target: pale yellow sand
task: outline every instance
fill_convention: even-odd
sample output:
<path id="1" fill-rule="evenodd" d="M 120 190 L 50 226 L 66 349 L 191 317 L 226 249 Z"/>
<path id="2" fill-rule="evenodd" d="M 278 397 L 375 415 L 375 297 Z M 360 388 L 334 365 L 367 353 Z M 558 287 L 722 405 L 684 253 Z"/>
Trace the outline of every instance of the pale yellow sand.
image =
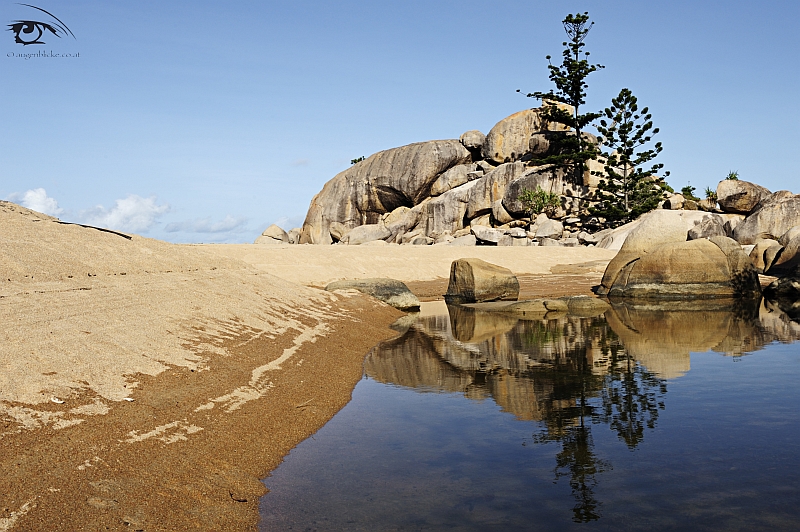
<path id="1" fill-rule="evenodd" d="M 257 268 L 287 280 L 310 286 L 323 286 L 334 280 L 381 277 L 388 277 L 407 282 L 448 278 L 452 261 L 461 258 L 477 258 L 508 268 L 517 275 L 534 274 L 547 274 L 559 265 L 570 265 L 596 262 L 600 272 L 617 251 L 585 247 L 498 247 L 482 246 L 464 247 L 437 245 L 433 246 L 388 245 L 384 246 L 365 245 L 357 246 L 336 245 L 326 246 L 304 245 L 266 245 L 242 244 L 238 245 L 210 245 L 196 246 L 220 256 L 239 259 Z"/>

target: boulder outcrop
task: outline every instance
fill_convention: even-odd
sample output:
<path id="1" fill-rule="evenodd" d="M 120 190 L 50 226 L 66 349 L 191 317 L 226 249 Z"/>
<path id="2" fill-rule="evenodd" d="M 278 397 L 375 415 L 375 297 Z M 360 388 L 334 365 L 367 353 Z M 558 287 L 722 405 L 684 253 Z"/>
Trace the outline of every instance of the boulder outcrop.
<path id="1" fill-rule="evenodd" d="M 771 239 L 776 240 L 782 236 L 792 227 L 800 225 L 800 196 L 787 191 L 779 191 L 762 200 L 755 208 L 734 230 L 734 239 L 741 244 L 753 244 L 762 239 Z"/>
<path id="2" fill-rule="evenodd" d="M 602 169 L 595 161 L 590 161 L 584 176 L 575 183 L 560 170 L 534 164 L 536 157 L 551 153 L 558 144 L 552 141 L 557 137 L 575 134 L 559 125 L 548 124 L 541 118 L 541 108 L 522 111 L 499 121 L 486 136 L 475 129 L 462 134 L 459 140 L 430 141 L 382 151 L 340 173 L 327 183 L 312 201 L 300 234 L 294 242 L 320 244 L 355 242 L 344 237 L 349 231 L 360 226 L 377 224 L 382 220 L 390 234 L 381 238 L 388 242 L 409 243 L 419 236 L 439 244 L 444 236 L 460 237 L 457 232 L 474 225 L 497 226 L 527 226 L 531 220 L 525 206 L 519 200 L 519 194 L 527 188 L 534 190 L 539 186 L 558 195 L 560 204 L 553 215 L 568 227 L 568 238 L 576 238 L 578 233 L 596 230 L 603 222 L 590 215 L 589 208 L 595 199 L 597 181 L 589 171 Z M 407 210 L 392 220 L 384 218 L 401 208 Z M 596 137 L 585 133 L 588 142 L 597 142 Z M 497 244 L 491 241 L 478 240 L 478 244 Z"/>
<path id="3" fill-rule="evenodd" d="M 717 195 L 698 202 L 677 194 L 665 194 L 661 208 L 621 227 L 592 213 L 599 200 L 598 189 L 602 164 L 590 159 L 583 176 L 572 176 L 562 168 L 537 163 L 543 156 L 555 154 L 563 144 L 557 140 L 576 133 L 543 120 L 543 108 L 523 110 L 498 122 L 486 135 L 475 129 L 462 134 L 459 139 L 422 142 L 379 152 L 333 177 L 312 200 L 301 231 L 287 239 L 274 235 L 258 241 L 324 244 L 361 244 L 379 241 L 409 245 L 594 246 L 621 250 L 617 263 L 626 261 L 630 251 L 649 252 L 631 245 L 622 253 L 623 244 L 638 226 L 650 227 L 648 217 L 670 212 L 680 219 L 651 226 L 654 241 L 662 243 L 728 237 L 745 246 L 755 246 L 758 241 L 784 239 L 780 249 L 760 250 L 759 269 L 777 274 L 790 270 L 797 255 L 796 244 L 789 245 L 788 229 L 800 225 L 800 197 L 784 190 L 773 194 L 763 187 L 746 181 L 724 180 L 717 185 Z M 522 194 L 540 189 L 555 195 L 557 202 L 544 213 L 532 213 Z M 642 228 L 633 239 L 640 248 L 645 237 Z M 587 143 L 599 142 L 592 134 L 584 133 Z M 525 235 L 511 234 L 510 229 L 525 229 Z M 616 277 L 619 264 L 610 270 Z"/>
<path id="4" fill-rule="evenodd" d="M 758 185 L 745 181 L 727 180 L 720 181 L 716 189 L 717 201 L 724 212 L 747 215 L 763 200 L 771 194 L 769 190 Z"/>

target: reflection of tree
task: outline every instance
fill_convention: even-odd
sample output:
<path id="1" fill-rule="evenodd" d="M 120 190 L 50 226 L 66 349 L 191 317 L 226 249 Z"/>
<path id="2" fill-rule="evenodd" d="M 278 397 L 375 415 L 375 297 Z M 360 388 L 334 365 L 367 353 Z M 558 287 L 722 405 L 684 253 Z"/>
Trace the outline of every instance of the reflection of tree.
<path id="1" fill-rule="evenodd" d="M 429 390 L 458 391 L 473 399 L 492 397 L 501 408 L 523 420 L 541 420 L 541 432 L 534 435 L 534 442 L 559 444 L 560 448 L 556 455 L 555 480 L 567 478 L 574 498 L 573 521 L 584 522 L 600 519 L 602 503 L 594 496 L 598 486 L 598 475 L 611 469 L 611 465 L 595 453 L 592 425 L 607 423 L 632 450 L 643 440 L 647 428 L 654 428 L 666 391 L 666 383 L 634 359 L 604 317 L 563 316 L 556 319 L 524 320 L 497 314 L 484 315 L 468 308 L 455 307 L 447 318 L 426 317 L 414 323 L 402 337 L 384 343 L 368 355 L 365 365 L 367 374 L 380 381 Z M 448 323 L 454 334 L 446 332 Z"/>
<path id="2" fill-rule="evenodd" d="M 562 449 L 556 456 L 556 480 L 567 475 L 572 493 L 576 500 L 576 504 L 573 508 L 573 522 L 586 522 L 599 519 L 600 515 L 599 510 L 600 503 L 596 499 L 594 495 L 594 488 L 597 483 L 595 475 L 611 468 L 608 463 L 599 459 L 593 451 L 593 444 L 590 427 L 582 425 L 568 430 L 561 441 Z"/>
<path id="3" fill-rule="evenodd" d="M 541 383 L 550 382 L 552 390 L 544 409 L 545 432 L 534 437 L 536 442 L 559 442 L 562 448 L 556 457 L 555 478 L 569 477 L 569 484 L 576 503 L 573 509 L 573 522 L 586 522 L 598 519 L 600 502 L 595 498 L 594 489 L 597 484 L 596 475 L 610 469 L 610 465 L 595 454 L 590 425 L 585 424 L 595 416 L 594 407 L 587 401 L 601 390 L 604 380 L 601 376 L 594 374 L 585 347 L 566 352 L 560 362 L 533 372 L 530 376 Z M 592 333 L 601 332 L 599 344 L 604 352 L 610 339 L 607 335 L 609 329 L 592 327 Z"/>
<path id="4" fill-rule="evenodd" d="M 556 456 L 555 479 L 568 477 L 571 490 L 576 503 L 573 509 L 573 522 L 586 522 L 599 519 L 601 503 L 595 498 L 596 476 L 612 467 L 595 454 L 591 430 L 592 423 L 607 423 L 632 450 L 644 439 L 645 427 L 654 428 L 660 409 L 664 408 L 665 381 L 657 377 L 635 361 L 625 352 L 616 335 L 604 321 L 590 321 L 584 332 L 593 342 L 594 350 L 578 345 L 561 352 L 559 357 L 548 364 L 532 370 L 526 375 L 534 380 L 542 393 L 543 404 L 539 409 L 543 412 L 544 432 L 533 437 L 536 442 L 559 442 L 562 450 Z M 530 342 L 551 342 L 563 336 L 552 330 L 556 322 L 540 322 L 525 338 Z M 605 360 L 604 376 L 595 372 L 599 360 Z"/>
<path id="5" fill-rule="evenodd" d="M 602 407 L 598 420 L 609 424 L 612 429 L 616 431 L 619 437 L 630 449 L 634 449 L 643 439 L 645 426 L 653 430 L 660 410 L 664 409 L 663 397 L 666 393 L 666 381 L 661 379 L 633 360 L 617 346 L 611 346 L 611 362 L 608 373 L 605 375 L 601 393 Z"/>

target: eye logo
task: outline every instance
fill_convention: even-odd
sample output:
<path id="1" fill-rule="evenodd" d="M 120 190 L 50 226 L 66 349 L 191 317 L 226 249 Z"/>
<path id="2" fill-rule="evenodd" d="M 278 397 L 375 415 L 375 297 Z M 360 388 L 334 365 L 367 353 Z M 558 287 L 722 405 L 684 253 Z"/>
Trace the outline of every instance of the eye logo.
<path id="1" fill-rule="evenodd" d="M 75 39 L 74 35 L 64 23 L 52 14 L 45 10 L 38 7 L 27 4 L 17 4 L 38 10 L 52 17 L 56 22 L 49 23 L 32 20 L 17 20 L 10 24 L 8 30 L 14 33 L 16 43 L 21 44 L 25 46 L 33 44 L 46 44 L 46 42 L 39 40 L 49 32 L 60 39 L 62 35 L 70 35 Z"/>

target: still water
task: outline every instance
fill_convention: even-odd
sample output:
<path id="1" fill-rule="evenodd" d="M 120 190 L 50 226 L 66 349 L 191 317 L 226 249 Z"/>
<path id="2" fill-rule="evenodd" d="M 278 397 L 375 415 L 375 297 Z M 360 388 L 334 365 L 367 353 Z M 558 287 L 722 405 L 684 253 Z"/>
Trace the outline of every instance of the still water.
<path id="1" fill-rule="evenodd" d="M 401 336 L 376 346 L 366 357 L 364 378 L 355 388 L 352 401 L 314 436 L 297 446 L 265 482 L 270 491 L 261 501 L 261 530 L 645 530 L 800 530 L 800 342 L 800 324 L 763 302 L 748 309 L 617 306 L 598 317 L 547 314 L 539 319 L 524 319 L 432 303 L 395 324 Z"/>

